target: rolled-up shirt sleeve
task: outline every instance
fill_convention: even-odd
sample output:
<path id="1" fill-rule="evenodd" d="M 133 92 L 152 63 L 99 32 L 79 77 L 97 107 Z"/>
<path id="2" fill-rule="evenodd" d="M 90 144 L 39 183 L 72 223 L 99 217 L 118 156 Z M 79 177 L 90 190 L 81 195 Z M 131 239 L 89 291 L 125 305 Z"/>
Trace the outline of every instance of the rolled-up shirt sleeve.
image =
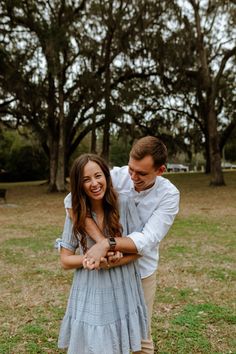
<path id="1" fill-rule="evenodd" d="M 133 232 L 128 235 L 134 242 L 139 254 L 142 255 L 148 254 L 150 250 L 157 247 L 161 240 L 165 237 L 174 221 L 175 217 L 179 210 L 179 192 L 177 191 L 174 193 L 168 193 L 162 198 L 161 202 L 150 217 L 144 226 L 141 232 Z"/>

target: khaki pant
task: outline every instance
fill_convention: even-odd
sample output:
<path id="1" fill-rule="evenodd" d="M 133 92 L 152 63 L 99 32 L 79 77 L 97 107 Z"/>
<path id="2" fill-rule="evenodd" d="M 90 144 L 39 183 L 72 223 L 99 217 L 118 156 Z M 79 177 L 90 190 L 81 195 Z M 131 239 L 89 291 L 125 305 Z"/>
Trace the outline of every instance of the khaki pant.
<path id="1" fill-rule="evenodd" d="M 138 354 L 154 354 L 154 346 L 151 334 L 151 321 L 153 309 L 153 305 L 155 296 L 157 283 L 156 282 L 156 272 L 157 274 L 156 270 L 152 275 L 146 278 L 142 279 L 142 284 L 144 292 L 145 301 L 147 306 L 148 314 L 148 330 L 149 328 L 148 335 L 148 339 L 146 340 L 142 340 L 142 346 L 141 351 L 135 352 L 133 353 Z"/>

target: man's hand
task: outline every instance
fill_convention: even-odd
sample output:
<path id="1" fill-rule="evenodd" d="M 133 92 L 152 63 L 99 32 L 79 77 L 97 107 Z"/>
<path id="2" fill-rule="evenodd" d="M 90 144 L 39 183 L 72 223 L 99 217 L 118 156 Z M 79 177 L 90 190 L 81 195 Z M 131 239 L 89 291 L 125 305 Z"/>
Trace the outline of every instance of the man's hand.
<path id="1" fill-rule="evenodd" d="M 123 253 L 119 251 L 113 251 L 115 252 L 109 251 L 107 254 L 107 258 L 109 263 L 117 263 L 122 257 L 123 259 Z"/>
<path id="2" fill-rule="evenodd" d="M 108 261 L 106 257 L 101 259 L 99 269 L 103 269 L 108 270 L 110 269 L 110 266 Z"/>

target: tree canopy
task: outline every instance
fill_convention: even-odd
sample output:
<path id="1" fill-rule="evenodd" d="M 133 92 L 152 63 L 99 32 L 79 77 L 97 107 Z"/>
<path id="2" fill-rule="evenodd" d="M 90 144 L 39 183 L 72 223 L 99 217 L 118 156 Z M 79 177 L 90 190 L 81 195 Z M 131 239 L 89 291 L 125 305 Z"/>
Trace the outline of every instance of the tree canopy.
<path id="1" fill-rule="evenodd" d="M 227 1 L 187 0 L 183 1 L 123 0 L 64 1 L 2 0 L 0 6 L 0 120 L 10 127 L 27 126 L 37 135 L 49 160 L 49 174 L 50 190 L 62 191 L 65 187 L 65 173 L 70 157 L 86 135 L 93 131 L 91 150 L 96 151 L 96 129 L 103 129 L 102 155 L 109 160 L 110 130 L 115 124 L 121 135 L 129 137 L 129 144 L 135 138 L 148 134 L 161 137 L 172 151 L 187 151 L 190 159 L 193 151 L 204 150 L 207 163 L 206 170 L 211 173 L 211 183 L 217 185 L 225 184 L 221 168 L 221 152 L 236 125 L 235 109 L 235 59 L 236 55 L 235 38 L 235 4 Z"/>

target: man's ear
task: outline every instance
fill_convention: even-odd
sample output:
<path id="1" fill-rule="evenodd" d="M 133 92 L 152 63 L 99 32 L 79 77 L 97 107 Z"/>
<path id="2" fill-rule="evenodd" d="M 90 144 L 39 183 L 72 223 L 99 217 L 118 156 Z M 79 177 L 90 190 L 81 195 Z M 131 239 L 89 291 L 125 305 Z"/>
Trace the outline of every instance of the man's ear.
<path id="1" fill-rule="evenodd" d="M 157 171 L 156 175 L 159 176 L 161 176 L 166 170 L 166 166 L 165 165 L 161 165 L 157 170 Z"/>

